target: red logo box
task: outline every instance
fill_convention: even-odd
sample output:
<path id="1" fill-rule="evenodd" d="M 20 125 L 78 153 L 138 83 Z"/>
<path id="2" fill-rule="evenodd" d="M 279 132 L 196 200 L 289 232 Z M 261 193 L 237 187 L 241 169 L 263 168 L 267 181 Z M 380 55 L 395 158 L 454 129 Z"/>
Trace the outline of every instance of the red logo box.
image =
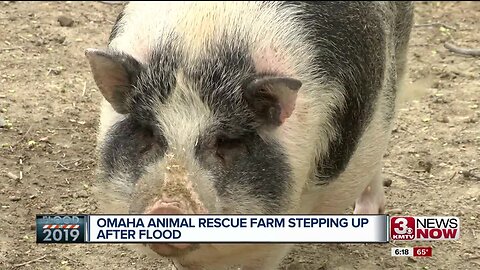
<path id="1" fill-rule="evenodd" d="M 415 223 L 415 218 L 413 217 L 400 217 L 394 216 L 396 217 L 391 217 L 390 222 L 390 235 L 391 240 L 414 240 L 415 238 L 415 230 L 416 232 Z"/>

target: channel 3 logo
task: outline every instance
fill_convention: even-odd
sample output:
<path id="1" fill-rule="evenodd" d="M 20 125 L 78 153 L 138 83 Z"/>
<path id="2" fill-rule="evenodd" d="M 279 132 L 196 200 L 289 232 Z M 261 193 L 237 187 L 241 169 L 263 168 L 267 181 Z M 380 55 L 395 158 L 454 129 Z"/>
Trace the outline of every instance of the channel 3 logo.
<path id="1" fill-rule="evenodd" d="M 390 230 L 391 240 L 414 240 L 415 238 L 415 218 L 413 217 L 391 217 L 390 222 Z"/>

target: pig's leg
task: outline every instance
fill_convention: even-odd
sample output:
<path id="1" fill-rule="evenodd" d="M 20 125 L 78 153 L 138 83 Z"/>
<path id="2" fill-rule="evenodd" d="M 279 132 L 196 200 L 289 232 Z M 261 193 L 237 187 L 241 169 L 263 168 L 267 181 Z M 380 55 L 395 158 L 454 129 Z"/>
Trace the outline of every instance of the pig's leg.
<path id="1" fill-rule="evenodd" d="M 383 186 L 383 179 L 379 170 L 373 178 L 373 179 L 365 189 L 360 196 L 355 202 L 354 214 L 383 214 L 385 209 L 385 196 Z"/>

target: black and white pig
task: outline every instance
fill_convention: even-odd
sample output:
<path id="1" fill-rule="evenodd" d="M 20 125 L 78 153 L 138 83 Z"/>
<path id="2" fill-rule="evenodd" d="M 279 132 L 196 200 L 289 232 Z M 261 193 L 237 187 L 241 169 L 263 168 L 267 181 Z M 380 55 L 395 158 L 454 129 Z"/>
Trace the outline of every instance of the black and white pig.
<path id="1" fill-rule="evenodd" d="M 98 135 L 99 175 L 112 187 L 104 193 L 119 192 L 129 203 L 129 213 L 177 214 L 192 213 L 278 214 L 297 213 L 342 213 L 355 203 L 354 213 L 382 213 L 385 204 L 381 178 L 382 158 L 388 144 L 398 90 L 405 68 L 406 53 L 412 22 L 412 3 L 405 2 L 130 2 L 115 21 L 107 49 L 87 49 L 86 54 L 96 83 L 104 98 Z M 276 269 L 289 250 L 290 245 L 220 245 L 157 244 L 148 246 L 160 255 L 172 257 L 178 266 L 187 269 L 225 269 L 231 266 L 247 269 Z"/>

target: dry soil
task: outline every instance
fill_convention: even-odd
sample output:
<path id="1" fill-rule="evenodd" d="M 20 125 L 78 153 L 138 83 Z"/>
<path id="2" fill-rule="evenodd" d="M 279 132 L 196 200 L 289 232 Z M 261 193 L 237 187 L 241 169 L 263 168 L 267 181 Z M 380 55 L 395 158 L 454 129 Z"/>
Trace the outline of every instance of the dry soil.
<path id="1" fill-rule="evenodd" d="M 35 243 L 34 214 L 49 213 L 98 213 L 98 201 L 92 191 L 95 167 L 94 150 L 100 95 L 94 83 L 84 56 L 84 48 L 104 47 L 114 20 L 122 6 L 93 2 L 0 2 L 0 247 L 0 269 L 162 269 L 167 264 L 166 260 L 137 253 L 123 245 L 39 245 Z M 389 150 L 386 155 L 384 174 L 392 183 L 390 187 L 385 187 L 387 198 L 387 210 L 400 212 L 407 215 L 453 215 L 461 218 L 462 228 L 460 240 L 451 242 L 434 242 L 414 243 L 433 246 L 433 257 L 420 259 L 394 258 L 389 255 L 391 246 L 413 246 L 402 242 L 381 245 L 298 245 L 285 260 L 282 267 L 288 269 L 480 269 L 480 62 L 480 58 L 456 54 L 443 47 L 446 41 L 463 47 L 480 48 L 480 2 L 417 2 L 415 7 L 416 25 L 413 31 L 409 56 L 409 69 L 410 95 L 399 111 Z M 57 19 L 64 15 L 63 24 L 69 25 L 68 17 L 74 21 L 72 26 L 61 26 Z"/>

